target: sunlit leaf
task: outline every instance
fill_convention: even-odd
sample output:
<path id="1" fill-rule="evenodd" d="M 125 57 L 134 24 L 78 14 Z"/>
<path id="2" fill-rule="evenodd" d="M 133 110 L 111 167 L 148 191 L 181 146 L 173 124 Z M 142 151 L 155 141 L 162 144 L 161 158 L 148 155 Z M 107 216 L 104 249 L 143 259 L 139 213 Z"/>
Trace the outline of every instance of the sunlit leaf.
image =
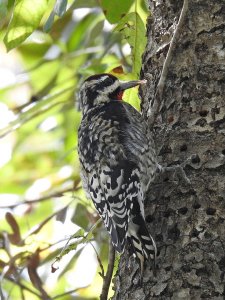
<path id="1" fill-rule="evenodd" d="M 146 44 L 146 31 L 145 26 L 142 20 L 137 12 L 131 12 L 121 19 L 118 24 L 115 28 L 115 31 L 120 31 L 124 37 L 128 42 L 131 48 L 132 54 L 132 64 L 133 62 L 132 70 L 134 74 L 134 75 L 138 77 L 140 71 L 141 65 L 142 54 L 143 54 Z"/>
<path id="2" fill-rule="evenodd" d="M 72 5 L 72 9 L 83 8 L 90 8 L 98 6 L 98 0 L 75 0 L 73 4 Z"/>
<path id="3" fill-rule="evenodd" d="M 134 1 L 132 0 L 116 0 L 112 1 L 106 0 L 101 0 L 100 2 L 104 13 L 106 18 L 109 22 L 113 24 L 116 23 L 123 17 L 127 14 L 130 8 Z"/>
<path id="4" fill-rule="evenodd" d="M 9 1 L 5 0 L 1 0 L 3 1 L 0 1 L 0 27 L 1 27 L 3 23 L 5 18 L 6 18 L 8 12 L 7 3 Z"/>
<path id="5" fill-rule="evenodd" d="M 140 100 L 138 96 L 138 89 L 136 88 L 132 88 L 134 89 L 130 89 L 125 91 L 123 99 L 134 107 L 139 111 L 140 111 Z"/>
<path id="6" fill-rule="evenodd" d="M 88 31 L 92 28 L 93 24 L 94 26 L 99 17 L 94 13 L 91 13 L 87 15 L 75 26 L 73 31 L 68 42 L 68 49 L 69 51 L 73 51 L 77 49 L 86 39 Z"/>
<path id="7" fill-rule="evenodd" d="M 34 1 L 26 0 L 17 0 L 14 7 L 13 16 L 10 23 L 4 38 L 4 42 L 6 46 L 8 51 L 15 47 L 19 45 L 38 27 L 47 7 L 48 0 L 32 0 Z"/>

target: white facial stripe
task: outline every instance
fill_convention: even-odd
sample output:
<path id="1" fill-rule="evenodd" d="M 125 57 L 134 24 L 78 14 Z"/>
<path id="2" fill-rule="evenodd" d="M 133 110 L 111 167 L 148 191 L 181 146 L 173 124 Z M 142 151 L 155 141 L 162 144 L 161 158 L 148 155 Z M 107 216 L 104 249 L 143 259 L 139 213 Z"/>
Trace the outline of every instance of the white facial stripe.
<path id="1" fill-rule="evenodd" d="M 100 83 L 98 82 L 103 82 L 109 77 L 106 75 L 104 76 L 103 76 L 99 79 L 88 81 L 90 82 L 84 82 L 85 86 L 89 87 L 90 86 L 95 86 L 93 85 Z M 109 93 L 116 89 L 118 86 L 119 88 L 120 83 L 119 81 L 115 81 L 112 85 L 108 85 L 110 86 L 104 88 L 103 92 L 105 93 Z"/>
<path id="2" fill-rule="evenodd" d="M 94 100 L 93 105 L 97 105 L 101 103 L 108 102 L 109 100 L 109 95 L 115 92 L 116 90 L 120 85 L 120 81 L 116 80 L 115 82 L 110 85 L 104 87 L 104 82 L 105 81 L 109 78 L 108 74 L 103 76 L 97 79 L 92 79 L 94 80 L 84 82 L 80 91 L 79 96 L 81 100 L 83 112 L 84 114 L 89 109 L 88 105 L 89 103 L 89 99 L 87 98 L 87 94 L 84 90 L 89 90 L 90 87 L 93 92 L 96 89 L 97 94 L 95 99 Z M 102 89 L 99 87 L 102 85 Z M 100 86 L 99 85 L 100 82 Z"/>
<path id="3" fill-rule="evenodd" d="M 102 78 L 98 80 L 98 82 L 101 81 L 99 82 L 103 81 L 108 78 L 107 74 L 106 76 L 100 77 Z"/>
<path id="4" fill-rule="evenodd" d="M 107 101 L 109 99 L 108 96 L 108 95 L 116 90 L 116 88 L 118 88 L 120 84 L 119 81 L 115 81 L 112 85 L 106 87 L 101 91 L 98 90 L 98 94 L 99 93 L 95 100 L 95 104 Z"/>
<path id="5" fill-rule="evenodd" d="M 99 83 L 100 82 L 102 82 L 108 78 L 108 76 L 106 75 L 104 76 L 103 76 L 99 79 L 92 80 L 84 83 L 86 84 L 84 85 L 91 86 L 92 86 Z"/>

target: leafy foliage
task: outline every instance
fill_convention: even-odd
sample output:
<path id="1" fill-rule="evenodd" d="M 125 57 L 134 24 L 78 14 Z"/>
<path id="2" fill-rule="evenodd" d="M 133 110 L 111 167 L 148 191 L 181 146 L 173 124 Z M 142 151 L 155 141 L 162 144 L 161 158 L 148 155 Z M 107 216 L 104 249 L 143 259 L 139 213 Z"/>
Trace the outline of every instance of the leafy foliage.
<path id="1" fill-rule="evenodd" d="M 26 0 L 18 0 L 15 4 L 13 12 L 12 18 L 9 24 L 4 40 L 8 50 L 13 48 L 20 44 L 38 27 L 47 7 L 47 0 L 32 1 Z"/>
<path id="2" fill-rule="evenodd" d="M 138 76 L 141 66 L 141 56 L 144 51 L 146 44 L 145 29 L 145 25 L 141 18 L 137 12 L 132 12 L 127 14 L 126 14 L 120 21 L 118 25 L 116 26 L 115 30 L 120 31 L 126 39 L 128 42 L 132 50 L 132 61 L 133 59 L 132 73 L 137 76 Z"/>
<path id="3" fill-rule="evenodd" d="M 110 1 L 105 0 L 101 0 L 101 2 L 102 8 L 106 18 L 110 23 L 114 24 L 119 22 L 121 18 L 127 14 L 131 6 L 134 2 L 134 0 L 126 0 L 122 1 L 118 0 Z M 117 7 L 119 9 L 114 9 Z"/>
<path id="4" fill-rule="evenodd" d="M 102 279 L 98 274 L 107 263 L 107 248 L 106 244 L 108 237 L 90 201 L 86 199 L 80 183 L 77 149 L 77 132 L 81 116 L 76 97 L 80 82 L 87 76 L 101 72 L 112 72 L 122 79 L 132 79 L 137 78 L 141 65 L 141 57 L 145 44 L 145 20 L 147 12 L 142 0 L 116 1 L 117 5 L 112 5 L 112 1 L 106 0 L 69 1 L 65 0 L 37 0 L 33 1 L 23 0 L 1 1 L 0 8 L 0 17 L 1 35 L 4 41 L 0 46 L 2 61 L 0 67 L 0 145 L 1 149 L 0 168 L 1 183 L 0 188 L 0 220 L 1 224 L 0 235 L 0 267 L 1 273 L 0 294 L 2 299 L 71 299 L 72 295 L 81 299 L 97 299 L 101 289 Z M 127 92 L 126 99 L 138 108 L 137 90 Z M 127 41 L 131 48 L 131 53 L 127 52 Z M 115 25 L 110 25 L 107 20 Z"/>

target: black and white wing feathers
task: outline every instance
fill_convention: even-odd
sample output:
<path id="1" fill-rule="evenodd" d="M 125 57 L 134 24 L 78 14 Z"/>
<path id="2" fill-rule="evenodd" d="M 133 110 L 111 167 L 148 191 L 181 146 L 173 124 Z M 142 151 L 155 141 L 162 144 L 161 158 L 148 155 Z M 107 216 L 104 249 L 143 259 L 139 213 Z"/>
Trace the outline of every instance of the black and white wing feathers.
<path id="1" fill-rule="evenodd" d="M 90 173 L 89 187 L 90 195 L 98 212 L 103 220 L 105 226 L 111 237 L 114 246 L 119 253 L 123 252 L 126 240 L 128 229 L 128 225 L 130 216 L 130 212 L 132 208 L 134 199 L 137 197 L 137 189 L 136 187 L 138 178 L 135 172 L 135 168 L 134 164 L 128 161 L 123 160 L 114 166 L 104 165 L 99 166 L 96 176 L 96 171 Z"/>
<path id="2" fill-rule="evenodd" d="M 79 132 L 79 150 L 84 152 L 79 154 L 83 172 L 83 179 L 84 185 L 101 217 L 107 230 L 111 237 L 114 246 L 118 252 L 123 252 L 124 246 L 128 238 L 132 246 L 133 252 L 138 258 L 140 262 L 142 271 L 145 258 L 154 257 L 156 249 L 154 241 L 148 232 L 144 218 L 144 198 L 149 183 L 153 178 L 157 166 L 155 158 L 154 147 L 151 147 L 152 140 L 145 122 L 139 113 L 130 105 L 120 101 L 112 101 L 91 110 L 83 117 Z"/>

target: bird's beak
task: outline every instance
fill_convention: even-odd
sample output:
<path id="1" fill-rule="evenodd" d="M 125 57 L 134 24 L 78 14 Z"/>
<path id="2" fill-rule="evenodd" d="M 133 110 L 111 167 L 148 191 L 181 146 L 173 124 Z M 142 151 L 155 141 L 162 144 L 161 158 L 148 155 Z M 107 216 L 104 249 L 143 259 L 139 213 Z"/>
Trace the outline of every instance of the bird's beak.
<path id="1" fill-rule="evenodd" d="M 129 89 L 138 85 L 142 85 L 147 83 L 147 80 L 143 79 L 145 80 L 141 80 L 125 81 L 120 81 L 120 90 L 123 91 L 127 89 Z"/>

